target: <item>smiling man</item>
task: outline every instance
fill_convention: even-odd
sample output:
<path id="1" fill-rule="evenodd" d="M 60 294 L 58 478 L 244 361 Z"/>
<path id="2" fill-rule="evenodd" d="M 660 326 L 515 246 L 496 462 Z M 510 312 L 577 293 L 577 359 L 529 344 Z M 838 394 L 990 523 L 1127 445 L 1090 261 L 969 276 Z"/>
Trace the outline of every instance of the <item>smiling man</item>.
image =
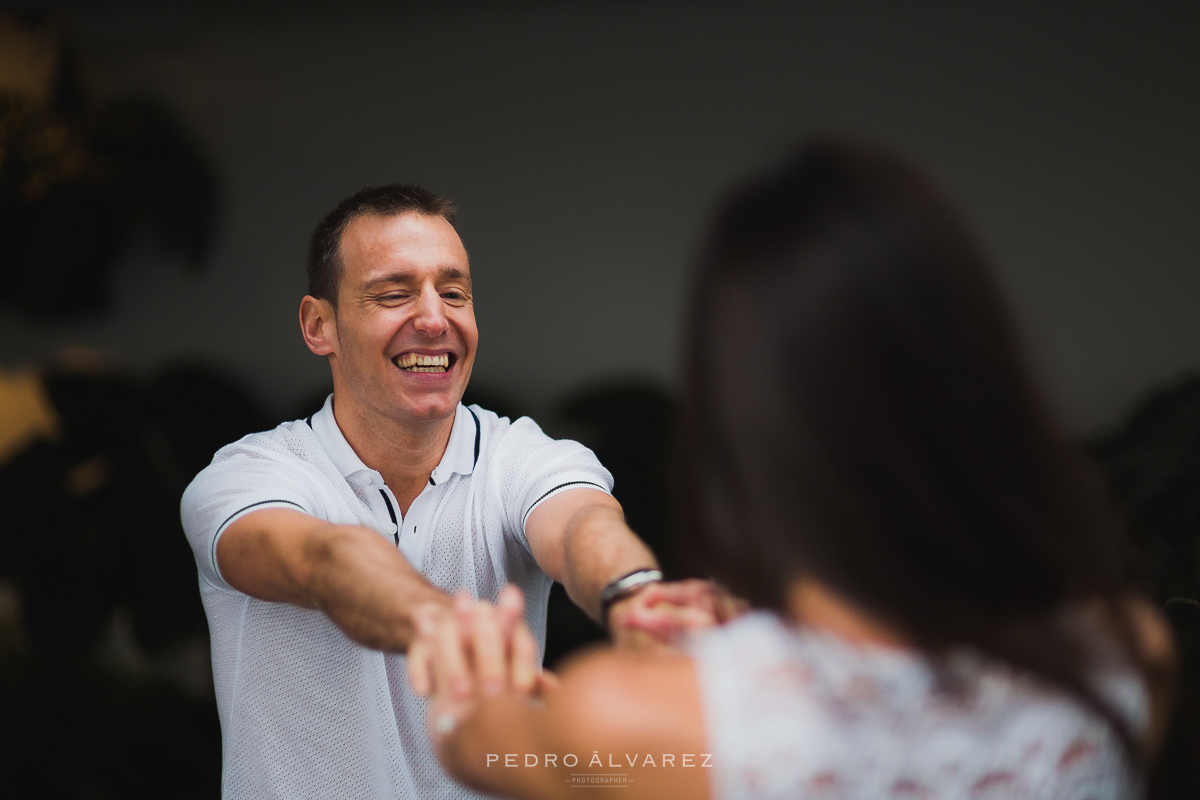
<path id="1" fill-rule="evenodd" d="M 419 614 L 451 614 L 451 594 L 460 590 L 494 602 L 506 584 L 516 584 L 528 600 L 524 618 L 536 642 L 519 626 L 509 647 L 528 649 L 531 662 L 544 641 L 546 603 L 552 580 L 562 581 L 572 599 L 621 638 L 633 638 L 633 624 L 656 626 L 651 599 L 669 596 L 671 587 L 646 589 L 660 577 L 653 555 L 625 524 L 619 504 L 609 494 L 613 480 L 590 451 L 575 442 L 551 440 L 527 417 L 513 422 L 480 408 L 461 405 L 478 345 L 469 259 L 453 225 L 454 209 L 447 200 L 411 184 L 367 189 L 343 201 L 317 226 L 309 251 L 309 293 L 300 304 L 300 324 L 307 346 L 331 365 L 334 391 L 318 413 L 225 446 L 183 495 L 183 524 L 195 552 L 212 638 L 214 675 L 223 736 L 223 796 L 227 798 L 310 797 L 474 797 L 443 773 L 424 734 L 426 701 L 413 694 L 406 678 L 406 657 Z M 701 594 L 681 590 L 666 624 L 706 624 L 715 615 Z"/>

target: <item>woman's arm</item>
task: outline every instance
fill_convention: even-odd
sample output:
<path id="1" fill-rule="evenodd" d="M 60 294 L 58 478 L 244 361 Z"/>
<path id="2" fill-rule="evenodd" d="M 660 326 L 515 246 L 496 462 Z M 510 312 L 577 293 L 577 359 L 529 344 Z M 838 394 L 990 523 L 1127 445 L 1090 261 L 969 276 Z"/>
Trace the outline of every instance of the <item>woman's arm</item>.
<path id="1" fill-rule="evenodd" d="M 492 697 L 479 697 L 451 731 L 439 730 L 440 710 L 456 702 L 447 689 L 437 688 L 430 714 L 430 734 L 440 759 L 454 778 L 478 790 L 532 800 L 577 796 L 577 787 L 620 786 L 623 800 L 656 800 L 660 798 L 708 798 L 714 757 L 707 751 L 699 690 L 692 660 L 677 654 L 634 654 L 597 651 L 578 660 L 565 671 L 560 687 L 546 691 L 544 706 L 512 688 Z"/>

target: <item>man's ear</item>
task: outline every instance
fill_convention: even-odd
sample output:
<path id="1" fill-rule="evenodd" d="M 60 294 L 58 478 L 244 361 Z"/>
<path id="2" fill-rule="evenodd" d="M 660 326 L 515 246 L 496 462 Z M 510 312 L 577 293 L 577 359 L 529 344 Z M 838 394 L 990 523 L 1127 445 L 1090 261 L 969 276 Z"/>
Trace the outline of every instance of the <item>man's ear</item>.
<path id="1" fill-rule="evenodd" d="M 303 336 L 308 347 L 315 355 L 328 355 L 336 352 L 338 344 L 337 340 L 334 308 L 329 301 L 307 295 L 301 301 L 299 319 Z"/>

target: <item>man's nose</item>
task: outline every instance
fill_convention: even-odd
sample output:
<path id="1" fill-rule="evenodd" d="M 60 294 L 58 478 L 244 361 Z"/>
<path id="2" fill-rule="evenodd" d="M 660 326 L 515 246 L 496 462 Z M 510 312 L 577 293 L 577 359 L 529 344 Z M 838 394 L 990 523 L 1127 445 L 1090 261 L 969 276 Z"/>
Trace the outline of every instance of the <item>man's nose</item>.
<path id="1" fill-rule="evenodd" d="M 414 326 L 416 330 L 432 338 L 438 337 L 447 332 L 449 325 L 445 312 L 445 308 L 439 293 L 433 288 L 425 288 L 420 294 L 414 319 Z"/>

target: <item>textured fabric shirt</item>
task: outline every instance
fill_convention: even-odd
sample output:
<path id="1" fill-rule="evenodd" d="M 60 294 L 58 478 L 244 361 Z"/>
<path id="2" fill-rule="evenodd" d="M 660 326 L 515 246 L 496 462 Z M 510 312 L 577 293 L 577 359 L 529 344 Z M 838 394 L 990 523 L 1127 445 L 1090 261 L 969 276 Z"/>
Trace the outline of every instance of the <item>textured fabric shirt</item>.
<path id="1" fill-rule="evenodd" d="M 560 492 L 582 486 L 610 492 L 613 479 L 589 450 L 576 442 L 551 440 L 528 417 L 511 422 L 479 407 L 458 406 L 445 454 L 405 516 L 378 472 L 365 466 L 341 433 L 332 411 L 332 395 L 318 414 L 243 439 L 220 450 L 183 494 L 183 524 L 198 563 L 202 598 L 210 626 L 215 686 L 223 738 L 223 797 L 232 799 L 303 798 L 466 798 L 479 796 L 454 783 L 435 759 L 425 734 L 426 700 L 411 694 L 404 656 L 369 650 L 349 640 L 321 611 L 254 599 L 232 588 L 220 575 L 215 556 L 219 536 L 238 517 L 264 507 L 293 508 L 333 523 L 364 525 L 386 537 L 433 585 L 451 593 L 463 587 L 476 597 L 495 601 L 506 582 L 520 586 L 527 600 L 526 622 L 544 647 L 546 606 L 552 580 L 537 566 L 524 535 L 525 520 L 537 505 Z"/>
<path id="2" fill-rule="evenodd" d="M 800 798 L 985 800 L 990 797 L 1029 800 L 1110 800 L 1139 797 L 1141 791 L 1127 768 L 1120 740 L 1105 719 L 1067 695 L 1008 667 L 966 652 L 958 653 L 945 668 L 952 669 L 957 690 L 951 691 L 927 659 L 912 651 L 852 644 L 830 634 L 794 628 L 770 613 L 753 613 L 700 638 L 692 647 L 700 685 L 712 766 L 711 784 L 713 800 L 763 800 Z M 1093 686 L 1138 736 L 1146 731 L 1149 701 L 1138 674 L 1115 658 L 1093 672 Z"/>

